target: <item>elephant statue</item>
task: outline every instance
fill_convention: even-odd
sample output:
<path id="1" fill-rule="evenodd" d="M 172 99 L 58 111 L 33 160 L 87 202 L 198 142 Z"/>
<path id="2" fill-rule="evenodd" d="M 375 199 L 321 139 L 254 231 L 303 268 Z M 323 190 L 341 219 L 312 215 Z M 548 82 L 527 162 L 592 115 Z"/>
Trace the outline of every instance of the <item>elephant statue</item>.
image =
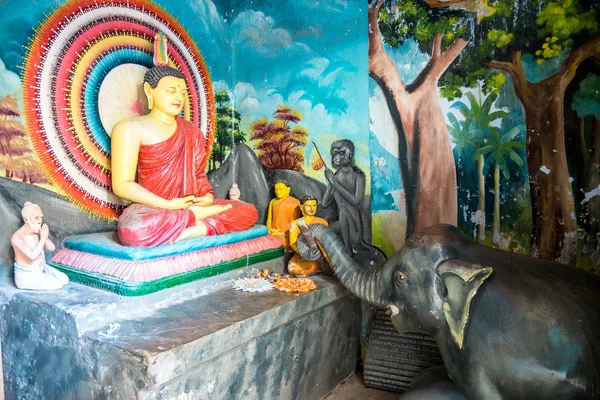
<path id="1" fill-rule="evenodd" d="M 600 399 L 600 277 L 559 263 L 519 255 L 483 246 L 468 239 L 454 226 L 438 225 L 415 232 L 405 243 L 403 248 L 379 267 L 363 268 L 348 255 L 341 240 L 324 225 L 310 225 L 312 233 L 324 251 L 340 282 L 358 297 L 376 305 L 387 307 L 394 326 L 400 332 L 425 332 L 435 338 L 454 389 L 449 396 L 436 398 L 457 398 L 455 393 L 461 393 L 468 399 Z M 315 248 L 302 241 L 298 246 L 304 258 L 315 257 Z"/>

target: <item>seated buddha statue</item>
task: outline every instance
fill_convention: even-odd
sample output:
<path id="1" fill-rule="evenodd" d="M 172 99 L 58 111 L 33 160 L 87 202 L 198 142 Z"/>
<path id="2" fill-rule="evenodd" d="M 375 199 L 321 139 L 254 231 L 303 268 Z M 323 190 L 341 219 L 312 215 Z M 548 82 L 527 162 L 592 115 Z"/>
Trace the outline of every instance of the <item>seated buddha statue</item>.
<path id="1" fill-rule="evenodd" d="M 249 229 L 258 220 L 258 212 L 252 204 L 215 198 L 213 190 L 204 171 L 207 156 L 204 135 L 198 127 L 180 117 L 187 95 L 185 77 L 179 70 L 166 66 L 157 66 L 148 70 L 144 77 L 143 89 L 147 97 L 150 111 L 147 115 L 122 120 L 114 126 L 111 137 L 111 156 L 112 188 L 116 195 L 133 203 L 125 209 L 119 219 L 118 228 L 119 239 L 123 245 L 148 247 L 166 244 L 192 237 L 208 236 Z"/>
<path id="2" fill-rule="evenodd" d="M 286 250 L 291 250 L 289 242 L 289 231 L 291 222 L 301 216 L 300 205 L 299 200 L 289 195 L 291 188 L 288 182 L 284 180 L 277 180 L 274 186 L 275 198 L 270 201 L 269 205 L 266 225 L 270 234 L 280 240 Z"/>
<path id="3" fill-rule="evenodd" d="M 300 201 L 301 205 L 302 217 L 293 221 L 289 230 L 290 244 L 295 253 L 288 263 L 288 272 L 292 275 L 308 275 L 323 272 L 323 269 L 329 270 L 325 264 L 323 257 L 315 261 L 306 260 L 299 255 L 297 244 L 299 236 L 302 234 L 300 225 L 322 224 L 328 227 L 328 223 L 325 219 L 315 216 L 317 210 L 318 204 L 317 198 L 312 195 L 306 195 Z"/>

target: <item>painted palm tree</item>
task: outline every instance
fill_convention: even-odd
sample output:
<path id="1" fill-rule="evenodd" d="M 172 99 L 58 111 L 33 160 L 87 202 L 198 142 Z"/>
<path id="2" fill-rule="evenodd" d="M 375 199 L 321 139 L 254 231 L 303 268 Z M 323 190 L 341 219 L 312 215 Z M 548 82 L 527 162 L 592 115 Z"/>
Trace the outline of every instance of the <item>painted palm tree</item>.
<path id="1" fill-rule="evenodd" d="M 230 104 L 231 99 L 227 90 L 215 90 L 215 101 L 217 104 L 215 141 L 211 154 L 210 159 L 211 164 L 209 169 L 214 170 L 217 166 L 217 162 L 219 166 L 223 163 L 228 152 L 234 145 L 245 142 L 244 134 L 240 130 L 239 126 L 241 119 L 241 113 Z"/>
<path id="2" fill-rule="evenodd" d="M 521 168 L 524 166 L 524 161 L 514 149 L 519 148 L 524 148 L 526 143 L 513 140 L 524 130 L 524 126 L 520 125 L 513 128 L 501 137 L 496 127 L 489 127 L 492 134 L 489 138 L 488 144 L 476 151 L 473 157 L 474 159 L 484 157 L 486 158 L 486 163 L 489 167 L 494 166 L 494 208 L 492 230 L 495 242 L 499 240 L 500 230 L 500 171 L 505 179 L 510 179 L 509 169 L 507 164 L 509 159 L 511 160 Z"/>
<path id="3" fill-rule="evenodd" d="M 470 113 L 466 114 L 465 119 L 460 120 L 452 113 L 448 113 L 447 118 L 450 123 L 446 125 L 452 141 L 457 173 L 457 194 L 459 201 L 463 206 L 469 203 L 471 188 L 471 184 L 477 180 L 477 173 L 473 167 L 471 162 L 473 154 L 482 145 L 478 145 L 479 137 L 478 139 L 479 131 L 475 129 L 470 129 L 472 120 Z M 480 223 L 480 219 L 475 219 L 476 234 L 479 239 L 485 236 L 485 224 Z M 480 201 L 479 206 L 479 210 L 483 210 L 484 204 Z"/>
<path id="4" fill-rule="evenodd" d="M 482 97 L 481 87 L 479 84 L 478 93 L 478 99 L 471 91 L 465 94 L 470 105 L 468 105 L 461 101 L 455 102 L 451 107 L 459 110 L 464 119 L 459 123 L 454 115 L 449 113 L 448 117 L 452 125 L 448 126 L 452 136 L 456 146 L 462 146 L 461 151 L 480 148 L 485 146 L 487 139 L 492 136 L 491 131 L 491 124 L 499 119 L 505 118 L 509 115 L 504 111 L 498 110 L 491 112 L 492 105 L 496 100 L 498 95 L 494 93 L 487 96 L 483 102 L 481 101 Z M 479 204 L 478 208 L 480 217 L 477 224 L 477 237 L 481 240 L 485 240 L 485 191 L 484 156 L 481 154 L 477 156 Z M 453 126 L 460 126 L 460 130 L 456 131 Z M 456 125 L 449 115 L 453 115 Z M 458 138 L 454 140 L 454 135 Z"/>

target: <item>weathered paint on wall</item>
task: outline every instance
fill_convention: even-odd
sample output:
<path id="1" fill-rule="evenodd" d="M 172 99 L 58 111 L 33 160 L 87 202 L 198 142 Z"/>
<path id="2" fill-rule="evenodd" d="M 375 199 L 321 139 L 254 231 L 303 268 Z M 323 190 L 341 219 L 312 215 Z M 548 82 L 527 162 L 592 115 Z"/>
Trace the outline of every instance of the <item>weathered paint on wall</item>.
<path id="1" fill-rule="evenodd" d="M 449 222 L 486 244 L 526 254 L 555 259 L 588 269 L 598 265 L 597 193 L 599 184 L 596 140 L 598 135 L 598 67 L 593 58 L 599 51 L 598 2 L 560 1 L 519 2 L 501 0 L 460 3 L 449 8 L 443 3 L 424 1 L 381 1 L 371 4 L 370 73 L 374 80 L 370 86 L 372 187 L 389 189 L 373 190 L 375 243 L 389 250 L 400 248 L 403 238 L 390 238 L 385 221 L 393 219 L 409 232 L 423 224 Z M 394 171 L 403 183 L 388 179 L 384 172 L 391 157 L 400 161 L 400 170 Z M 439 169 L 454 172 L 442 179 Z"/>

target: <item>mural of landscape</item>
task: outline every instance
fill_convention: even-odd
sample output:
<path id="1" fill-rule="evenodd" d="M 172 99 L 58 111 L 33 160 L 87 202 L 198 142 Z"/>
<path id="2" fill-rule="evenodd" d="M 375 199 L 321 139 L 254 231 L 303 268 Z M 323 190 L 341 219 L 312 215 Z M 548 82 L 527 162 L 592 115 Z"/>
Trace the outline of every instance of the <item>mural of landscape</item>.
<path id="1" fill-rule="evenodd" d="M 491 246 L 559 261 L 586 269 L 596 268 L 598 264 L 598 208 L 600 204 L 598 111 L 600 87 L 598 61 L 600 42 L 598 19 L 599 2 L 575 1 L 443 1 L 379 1 L 370 4 L 369 66 L 370 82 L 371 147 L 374 224 L 374 242 L 389 251 L 401 246 L 405 235 L 391 236 L 388 230 L 403 226 L 408 234 L 422 226 L 440 222 L 456 224 L 471 237 Z M 389 175 L 402 177 L 401 181 L 390 179 Z M 394 228 L 382 221 L 394 221 Z"/>
<path id="2" fill-rule="evenodd" d="M 355 163 L 367 176 L 366 194 L 372 210 L 372 241 L 389 255 L 401 247 L 406 236 L 420 228 L 441 222 L 456 225 L 472 238 L 490 246 L 556 260 L 586 269 L 596 269 L 600 255 L 600 83 L 598 62 L 600 51 L 599 1 L 588 0 L 534 0 L 526 2 L 507 0 L 380 0 L 376 1 L 340 0 L 327 1 L 157 0 L 157 4 L 179 21 L 196 44 L 211 74 L 215 105 L 215 139 L 208 169 L 215 170 L 224 164 L 234 145 L 244 143 L 252 149 L 265 168 L 294 170 L 325 184 L 324 169 L 315 164 L 315 143 L 328 164 L 330 144 L 341 138 L 355 142 Z M 25 119 L 23 67 L 35 30 L 64 1 L 4 1 L 0 4 L 3 26 L 0 39 L 5 44 L 0 52 L 0 176 L 52 189 L 33 148 Z"/>

